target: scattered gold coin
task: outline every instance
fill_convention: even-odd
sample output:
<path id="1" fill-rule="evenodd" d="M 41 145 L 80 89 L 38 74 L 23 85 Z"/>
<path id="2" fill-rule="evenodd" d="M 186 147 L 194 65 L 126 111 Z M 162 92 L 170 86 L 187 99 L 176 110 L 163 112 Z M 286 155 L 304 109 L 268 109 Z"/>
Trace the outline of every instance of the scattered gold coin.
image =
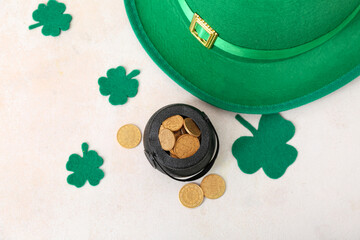
<path id="1" fill-rule="evenodd" d="M 166 151 L 170 151 L 174 147 L 176 139 L 174 134 L 171 130 L 167 129 L 164 129 L 160 131 L 159 136 L 158 134 L 159 139 L 162 149 Z"/>
<path id="2" fill-rule="evenodd" d="M 180 190 L 179 195 L 179 199 L 183 206 L 190 208 L 194 208 L 198 206 L 203 202 L 204 196 L 203 190 L 201 189 L 199 185 L 192 183 L 191 183 L 184 185 Z"/>
<path id="3" fill-rule="evenodd" d="M 209 174 L 203 179 L 200 185 L 204 193 L 205 197 L 209 198 L 210 199 L 216 199 L 220 197 L 224 194 L 226 187 L 226 185 L 224 179 L 220 176 L 216 174 Z"/>
<path id="4" fill-rule="evenodd" d="M 189 157 L 195 154 L 200 147 L 200 143 L 198 138 L 195 137 L 188 134 L 183 134 L 185 135 L 181 135 L 176 141 L 174 148 L 175 155 L 181 159 Z"/>
<path id="5" fill-rule="evenodd" d="M 199 137 L 201 133 L 200 129 L 198 127 L 194 121 L 190 118 L 185 118 L 184 123 L 184 127 L 187 132 L 188 133 L 193 136 L 195 137 Z"/>
<path id="6" fill-rule="evenodd" d="M 117 139 L 120 145 L 126 148 L 133 148 L 137 146 L 140 143 L 141 139 L 141 133 L 140 129 L 136 126 L 132 124 L 128 124 L 123 126 L 118 130 L 117 135 Z"/>
<path id="7" fill-rule="evenodd" d="M 183 117 L 182 117 L 179 115 L 175 115 L 173 116 L 168 118 L 162 123 L 163 127 L 168 129 L 174 132 L 175 131 L 177 131 L 181 129 L 183 125 L 184 121 Z"/>

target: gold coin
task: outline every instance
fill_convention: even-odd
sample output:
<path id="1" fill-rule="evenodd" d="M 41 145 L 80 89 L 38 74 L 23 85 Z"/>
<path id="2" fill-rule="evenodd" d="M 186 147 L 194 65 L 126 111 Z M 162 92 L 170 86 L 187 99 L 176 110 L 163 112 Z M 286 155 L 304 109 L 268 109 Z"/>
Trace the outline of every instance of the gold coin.
<path id="1" fill-rule="evenodd" d="M 179 159 L 178 158 L 175 154 L 174 154 L 170 152 L 170 156 L 173 158 Z"/>
<path id="2" fill-rule="evenodd" d="M 123 126 L 118 130 L 117 135 L 117 139 L 120 145 L 126 148 L 133 148 L 137 146 L 140 143 L 141 139 L 141 132 L 138 127 L 132 124 L 128 124 Z"/>
<path id="3" fill-rule="evenodd" d="M 174 151 L 176 155 L 177 156 L 181 159 L 189 157 L 195 154 L 200 147 L 200 143 L 198 138 L 195 137 L 188 134 L 183 134 L 185 135 L 181 135 L 177 140 L 174 147 Z"/>
<path id="4" fill-rule="evenodd" d="M 210 199 L 216 199 L 220 197 L 224 194 L 226 187 L 226 185 L 224 179 L 220 176 L 215 174 L 209 174 L 203 179 L 200 185 L 204 193 L 205 197 L 209 198 Z"/>
<path id="5" fill-rule="evenodd" d="M 198 206 L 203 202 L 204 196 L 203 191 L 198 184 L 190 183 L 185 185 L 181 188 L 181 189 L 179 193 L 179 199 L 183 206 L 190 208 L 194 208 Z"/>
<path id="6" fill-rule="evenodd" d="M 176 139 L 182 135 L 180 130 L 179 130 L 175 132 L 174 133 Z"/>
<path id="7" fill-rule="evenodd" d="M 181 134 L 186 134 L 187 133 L 184 127 L 183 126 L 180 130 Z"/>
<path id="8" fill-rule="evenodd" d="M 164 127 L 174 132 L 180 130 L 183 125 L 184 121 L 184 119 L 179 115 L 174 115 L 174 116 L 167 118 L 162 124 Z"/>
<path id="9" fill-rule="evenodd" d="M 170 156 L 174 158 L 178 158 L 175 153 L 173 148 L 172 150 L 171 148 L 170 152 Z"/>
<path id="10" fill-rule="evenodd" d="M 175 143 L 176 140 L 173 132 L 168 129 L 164 129 L 160 131 L 159 136 L 158 134 L 159 139 L 162 149 L 166 151 L 170 151 L 174 147 Z"/>
<path id="11" fill-rule="evenodd" d="M 200 130 L 194 121 L 190 118 L 186 118 L 184 121 L 184 127 L 187 132 L 188 133 L 193 136 L 198 137 L 201 135 L 201 131 Z"/>

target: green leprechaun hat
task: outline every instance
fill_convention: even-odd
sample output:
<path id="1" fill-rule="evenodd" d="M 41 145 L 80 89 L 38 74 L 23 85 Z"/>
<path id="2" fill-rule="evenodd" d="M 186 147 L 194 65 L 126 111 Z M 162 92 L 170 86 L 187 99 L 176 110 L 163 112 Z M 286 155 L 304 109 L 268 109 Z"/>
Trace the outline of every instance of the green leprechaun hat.
<path id="1" fill-rule="evenodd" d="M 125 0 L 126 11 L 136 35 L 147 52 L 160 68 L 182 87 L 199 98 L 218 107 L 231 111 L 258 114 L 279 112 L 300 106 L 320 98 L 336 90 L 360 75 L 360 0 L 231 0 L 227 1 L 209 0 Z"/>

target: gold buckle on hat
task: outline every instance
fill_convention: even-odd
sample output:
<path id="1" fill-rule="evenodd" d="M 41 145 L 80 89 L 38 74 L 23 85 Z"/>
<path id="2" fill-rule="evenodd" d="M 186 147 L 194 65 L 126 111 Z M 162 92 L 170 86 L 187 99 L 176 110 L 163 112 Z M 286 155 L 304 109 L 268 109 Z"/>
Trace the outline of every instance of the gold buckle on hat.
<path id="1" fill-rule="evenodd" d="M 189 27 L 190 31 L 195 38 L 207 48 L 210 49 L 213 47 L 215 41 L 218 36 L 218 33 L 213 29 L 196 13 L 194 13 L 192 20 Z M 209 34 L 209 36 L 207 40 L 206 40 L 200 37 L 198 33 L 195 28 L 197 23 L 199 25 Z"/>

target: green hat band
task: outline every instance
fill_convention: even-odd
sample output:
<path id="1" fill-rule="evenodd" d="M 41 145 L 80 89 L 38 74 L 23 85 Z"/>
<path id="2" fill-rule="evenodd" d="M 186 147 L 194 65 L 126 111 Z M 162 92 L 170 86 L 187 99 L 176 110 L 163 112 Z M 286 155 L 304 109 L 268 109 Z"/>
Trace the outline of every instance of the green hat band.
<path id="1" fill-rule="evenodd" d="M 190 27 L 191 32 L 204 46 L 210 49 L 214 46 L 215 51 L 221 51 L 239 57 L 258 60 L 275 60 L 284 59 L 296 56 L 316 48 L 330 39 L 346 27 L 357 15 L 360 11 L 360 5 L 340 24 L 335 28 L 327 33 L 309 42 L 293 47 L 284 49 L 272 50 L 263 50 L 246 48 L 235 45 L 223 39 L 197 14 L 193 12 L 185 0 L 177 0 L 187 19 L 191 22 Z"/>

